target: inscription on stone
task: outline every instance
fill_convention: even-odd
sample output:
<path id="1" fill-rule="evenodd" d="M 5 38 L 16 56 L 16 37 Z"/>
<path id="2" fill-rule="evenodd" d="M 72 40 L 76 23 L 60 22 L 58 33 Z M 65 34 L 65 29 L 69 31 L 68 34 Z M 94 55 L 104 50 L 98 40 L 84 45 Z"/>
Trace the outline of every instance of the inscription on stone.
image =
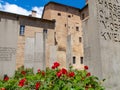
<path id="1" fill-rule="evenodd" d="M 117 0 L 96 0 L 97 2 L 97 16 L 98 24 L 99 26 L 97 27 L 101 27 L 103 28 L 100 33 L 102 38 L 105 40 L 110 40 L 116 42 L 120 42 L 120 2 Z"/>
<path id="2" fill-rule="evenodd" d="M 8 61 L 12 59 L 12 55 L 15 55 L 16 51 L 16 49 L 11 47 L 0 47 L 0 61 Z"/>

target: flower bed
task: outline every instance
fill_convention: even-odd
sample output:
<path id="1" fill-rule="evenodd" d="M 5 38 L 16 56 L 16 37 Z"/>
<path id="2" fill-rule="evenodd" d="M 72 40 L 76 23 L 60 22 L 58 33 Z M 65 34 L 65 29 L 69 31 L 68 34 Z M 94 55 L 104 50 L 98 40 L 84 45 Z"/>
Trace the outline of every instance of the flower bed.
<path id="1" fill-rule="evenodd" d="M 57 62 L 55 62 L 51 68 L 52 69 L 47 68 L 46 71 L 41 71 L 39 68 L 38 71 L 36 74 L 34 74 L 32 69 L 24 69 L 23 67 L 18 69 L 16 72 L 14 77 L 10 78 L 6 75 L 5 76 L 3 80 L 0 80 L 0 90 L 105 90 L 103 86 L 101 84 L 98 78 L 90 74 L 92 73 L 88 72 L 88 66 L 84 66 L 84 70 L 75 70 L 70 67 L 69 70 L 67 70 L 64 68 L 61 69 L 57 68 L 61 65 Z"/>

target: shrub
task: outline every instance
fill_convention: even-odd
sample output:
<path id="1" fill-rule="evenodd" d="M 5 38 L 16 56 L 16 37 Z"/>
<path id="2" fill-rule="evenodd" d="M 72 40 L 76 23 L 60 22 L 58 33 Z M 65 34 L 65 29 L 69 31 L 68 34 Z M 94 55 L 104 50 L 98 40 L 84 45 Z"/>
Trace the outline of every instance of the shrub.
<path id="1" fill-rule="evenodd" d="M 41 71 L 43 70 L 38 69 L 38 71 L 35 75 L 33 72 L 33 69 L 24 69 L 24 67 L 19 68 L 18 71 L 15 72 L 15 76 L 10 78 L 7 76 L 8 77 L 3 79 L 5 80 L 0 80 L 0 90 L 105 90 L 105 89 L 101 84 L 99 80 L 96 76 L 91 75 L 90 71 L 89 73 L 88 70 L 88 66 L 86 66 L 85 65 L 84 70 L 80 70 L 72 69 L 70 66 L 69 70 L 64 69 L 66 68 L 59 69 L 61 68 L 57 68 L 61 65 L 57 62 L 55 62 L 51 68 L 46 68 L 46 71 Z"/>

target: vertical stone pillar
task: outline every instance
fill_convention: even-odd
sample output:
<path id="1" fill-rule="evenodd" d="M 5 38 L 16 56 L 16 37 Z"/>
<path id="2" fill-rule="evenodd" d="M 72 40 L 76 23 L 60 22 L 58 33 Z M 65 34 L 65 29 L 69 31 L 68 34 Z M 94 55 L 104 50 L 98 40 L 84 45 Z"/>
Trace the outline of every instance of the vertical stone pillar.
<path id="1" fill-rule="evenodd" d="M 1 17 L 0 26 L 0 76 L 2 77 L 6 74 L 9 76 L 13 76 L 15 72 L 16 62 L 16 55 L 17 41 L 19 26 L 18 21 L 14 20 L 2 19 Z"/>
<path id="2" fill-rule="evenodd" d="M 68 35 L 67 38 L 67 43 L 66 56 L 66 68 L 69 69 L 69 65 L 72 65 L 72 48 L 71 35 Z"/>
<path id="3" fill-rule="evenodd" d="M 46 38 L 47 30 L 42 30 L 44 31 L 40 33 L 36 33 L 35 38 L 35 55 L 34 59 L 35 57 L 34 64 L 34 73 L 36 73 L 38 69 L 45 70 L 46 68 L 46 63 L 45 58 L 46 60 L 45 56 L 46 57 L 45 55 L 46 51 L 45 53 L 46 42 Z"/>
<path id="4" fill-rule="evenodd" d="M 25 45 L 25 57 L 24 64 L 25 68 L 33 68 L 34 64 L 34 38 L 26 38 Z"/>
<path id="5" fill-rule="evenodd" d="M 107 90 L 119 90 L 120 88 L 120 80 L 119 82 L 120 76 L 120 54 L 120 26 L 119 28 L 120 22 L 120 13 L 119 15 L 120 9 L 120 0 L 88 0 L 89 8 L 89 17 L 88 21 L 85 21 L 83 29 L 84 33 L 85 32 L 83 36 L 86 37 L 87 35 L 87 38 L 84 38 L 84 40 L 85 64 L 87 64 L 90 68 L 91 73 L 92 73 L 102 79 L 104 78 L 107 80 L 104 82 L 106 89 Z M 86 25 L 87 22 L 88 27 L 84 29 L 84 28 Z M 89 30 L 86 30 L 87 29 Z"/>
<path id="6" fill-rule="evenodd" d="M 56 60 L 57 62 L 57 47 L 55 46 L 50 46 L 50 66 L 51 68 L 53 64 Z"/>

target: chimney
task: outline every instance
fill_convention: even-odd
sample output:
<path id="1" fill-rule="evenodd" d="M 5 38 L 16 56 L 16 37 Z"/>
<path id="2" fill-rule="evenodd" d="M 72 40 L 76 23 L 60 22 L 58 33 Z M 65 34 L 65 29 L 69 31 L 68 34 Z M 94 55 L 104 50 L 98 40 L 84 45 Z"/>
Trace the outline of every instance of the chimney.
<path id="1" fill-rule="evenodd" d="M 38 13 L 34 10 L 32 10 L 32 14 L 29 16 L 36 17 L 36 13 Z"/>
<path id="2" fill-rule="evenodd" d="M 88 4 L 88 0 L 84 0 L 86 1 L 86 4 Z"/>

